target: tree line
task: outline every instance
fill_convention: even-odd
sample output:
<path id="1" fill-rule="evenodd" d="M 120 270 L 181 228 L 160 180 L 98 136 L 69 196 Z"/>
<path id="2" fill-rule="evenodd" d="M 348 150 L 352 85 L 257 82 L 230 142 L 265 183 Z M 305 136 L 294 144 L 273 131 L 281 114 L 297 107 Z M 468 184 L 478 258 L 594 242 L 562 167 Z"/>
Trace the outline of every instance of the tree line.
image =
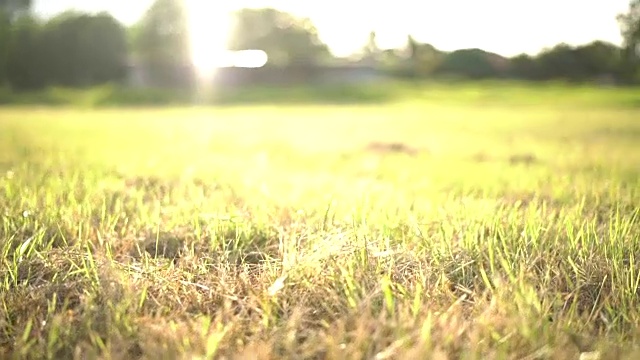
<path id="1" fill-rule="evenodd" d="M 427 44 L 419 44 L 414 47 L 414 54 L 405 62 L 405 66 L 390 66 L 389 70 L 411 77 L 434 77 L 441 76 L 470 79 L 480 79 L 503 78 L 537 81 L 559 80 L 572 82 L 607 81 L 614 81 L 618 83 L 627 83 L 640 80 L 637 65 L 633 64 L 632 59 L 624 57 L 623 48 L 603 41 L 594 41 L 588 44 L 577 46 L 561 44 L 549 49 L 545 49 L 535 56 L 524 54 L 509 58 L 479 49 L 463 49 L 448 53 L 442 52 Z"/>
<path id="2" fill-rule="evenodd" d="M 31 13 L 31 0 L 0 0 L 0 86 L 6 85 L 15 90 L 34 90 L 50 86 L 87 87 L 112 82 L 125 81 L 132 65 L 144 67 L 154 79 L 164 79 L 164 83 L 175 81 L 175 69 L 187 66 L 191 63 L 187 13 L 180 0 L 157 0 L 136 24 L 127 28 L 108 13 L 90 14 L 70 11 L 46 20 L 40 19 Z M 622 83 L 640 82 L 640 0 L 631 0 L 628 11 L 618 17 L 624 42 L 622 46 L 599 41 L 579 46 L 560 44 L 533 56 L 525 54 L 509 58 L 478 49 L 463 49 L 451 52 L 443 52 L 429 44 L 421 43 L 409 36 L 405 47 L 401 49 L 381 50 L 376 47 L 375 32 L 365 39 L 360 61 L 392 75 L 410 78 L 425 78 L 442 76 L 474 79 L 509 78 L 528 80 L 551 80 L 588 81 L 605 78 Z M 229 40 L 229 50 L 263 49 L 269 57 L 268 67 L 308 67 L 337 64 L 326 44 L 322 43 L 312 22 L 275 9 L 242 9 L 235 14 L 236 25 Z"/>

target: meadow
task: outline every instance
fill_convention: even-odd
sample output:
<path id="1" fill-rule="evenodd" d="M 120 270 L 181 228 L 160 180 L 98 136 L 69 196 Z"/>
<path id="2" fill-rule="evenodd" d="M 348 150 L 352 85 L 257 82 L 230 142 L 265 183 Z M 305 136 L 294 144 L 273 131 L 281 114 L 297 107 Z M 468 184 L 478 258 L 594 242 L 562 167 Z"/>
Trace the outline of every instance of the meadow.
<path id="1" fill-rule="evenodd" d="M 639 357 L 640 288 L 640 90 L 481 84 L 473 85 L 406 87 L 401 96 L 371 97 L 374 101 L 331 103 L 269 101 L 211 106 L 134 107 L 37 106 L 28 102 L 0 109 L 0 358 L 201 359 L 631 359 Z"/>

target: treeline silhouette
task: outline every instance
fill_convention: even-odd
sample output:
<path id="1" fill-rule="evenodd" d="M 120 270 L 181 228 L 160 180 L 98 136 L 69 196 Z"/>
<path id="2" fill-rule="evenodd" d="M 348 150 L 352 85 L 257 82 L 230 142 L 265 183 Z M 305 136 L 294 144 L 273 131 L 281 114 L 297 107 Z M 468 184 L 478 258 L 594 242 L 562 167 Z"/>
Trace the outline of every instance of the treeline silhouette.
<path id="1" fill-rule="evenodd" d="M 107 13 L 92 14 L 69 11 L 49 19 L 39 19 L 32 11 L 30 1 L 0 0 L 0 85 L 15 91 L 36 90 L 54 86 L 81 88 L 109 83 L 130 84 L 142 73 L 157 87 L 175 87 L 196 72 L 191 64 L 187 14 L 180 0 L 157 0 L 134 26 L 127 27 Z M 311 71 L 318 68 L 343 67 L 367 67 L 387 76 L 416 79 L 432 78 L 461 79 L 515 79 L 535 81 L 559 80 L 575 82 L 595 81 L 619 84 L 639 83 L 638 45 L 640 18 L 638 0 L 632 0 L 629 13 L 620 16 L 621 31 L 625 39 L 623 46 L 597 41 L 579 46 L 560 44 L 534 56 L 524 55 L 509 58 L 479 49 L 463 49 L 451 52 L 443 52 L 428 44 L 418 42 L 409 36 L 405 48 L 384 50 L 378 49 L 374 33 L 363 41 L 363 48 L 357 60 L 336 59 L 319 39 L 316 29 L 309 19 L 302 19 L 276 9 L 243 9 L 236 13 L 236 26 L 229 41 L 229 50 L 262 49 L 270 56 L 267 68 L 279 69 L 277 74 L 300 73 L 300 69 Z M 291 73 L 281 69 L 296 68 Z"/>
<path id="2" fill-rule="evenodd" d="M 629 68 L 629 62 L 624 56 L 623 48 L 603 41 L 595 41 L 588 44 L 577 46 L 572 46 L 565 44 L 560 44 L 550 49 L 546 49 L 534 56 L 524 54 L 509 58 L 479 49 L 462 49 L 447 53 L 438 50 L 427 44 L 418 44 L 416 48 L 418 53 L 403 63 L 397 64 L 388 68 L 391 72 L 410 77 L 448 77 L 468 79 L 513 79 L 538 81 L 559 80 L 574 82 L 588 82 L 593 81 L 613 83 L 631 83 L 636 80 Z M 421 59 L 420 48 L 425 52 L 429 52 L 428 63 Z"/>

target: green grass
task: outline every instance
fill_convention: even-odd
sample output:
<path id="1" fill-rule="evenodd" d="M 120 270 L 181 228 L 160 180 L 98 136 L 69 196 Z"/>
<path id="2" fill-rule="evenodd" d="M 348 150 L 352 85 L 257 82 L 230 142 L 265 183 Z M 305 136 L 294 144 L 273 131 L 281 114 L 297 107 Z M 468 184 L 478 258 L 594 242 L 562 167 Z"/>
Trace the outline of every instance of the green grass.
<path id="1" fill-rule="evenodd" d="M 633 91 L 480 85 L 473 87 L 424 87 L 405 99 L 377 105 L 267 105 L 154 109 L 0 108 L 0 358 L 192 359 L 196 358 L 435 359 L 577 359 L 581 353 L 599 350 L 602 359 L 636 358 L 640 314 L 640 109 L 631 105 Z"/>

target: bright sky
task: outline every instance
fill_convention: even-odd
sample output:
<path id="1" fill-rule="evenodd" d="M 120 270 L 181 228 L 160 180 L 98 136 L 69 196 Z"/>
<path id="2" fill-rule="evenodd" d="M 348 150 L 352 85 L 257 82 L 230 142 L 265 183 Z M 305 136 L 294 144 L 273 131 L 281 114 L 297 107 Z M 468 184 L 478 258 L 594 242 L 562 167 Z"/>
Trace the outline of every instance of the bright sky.
<path id="1" fill-rule="evenodd" d="M 195 5 L 210 7 L 209 11 L 220 14 L 242 7 L 275 7 L 297 15 L 310 17 L 319 30 L 321 39 L 327 43 L 335 54 L 341 56 L 350 54 L 364 47 L 371 29 L 377 32 L 379 46 L 383 48 L 399 47 L 405 45 L 407 35 L 411 34 L 419 41 L 430 43 L 442 50 L 451 50 L 475 47 L 509 56 L 524 52 L 535 54 L 543 48 L 564 42 L 575 45 L 587 43 L 597 39 L 619 44 L 620 36 L 616 15 L 628 8 L 629 0 L 526 0 L 440 0 L 400 0 L 375 2 L 370 0 L 311 1 L 295 0 L 240 0 L 228 1 L 234 5 L 217 5 L 218 1 L 208 0 L 191 0 Z M 71 8 L 89 11 L 107 10 L 124 23 L 132 24 L 141 16 L 152 0 L 35 0 L 36 11 L 44 15 L 50 15 Z M 198 11 L 202 16 L 203 8 Z"/>

